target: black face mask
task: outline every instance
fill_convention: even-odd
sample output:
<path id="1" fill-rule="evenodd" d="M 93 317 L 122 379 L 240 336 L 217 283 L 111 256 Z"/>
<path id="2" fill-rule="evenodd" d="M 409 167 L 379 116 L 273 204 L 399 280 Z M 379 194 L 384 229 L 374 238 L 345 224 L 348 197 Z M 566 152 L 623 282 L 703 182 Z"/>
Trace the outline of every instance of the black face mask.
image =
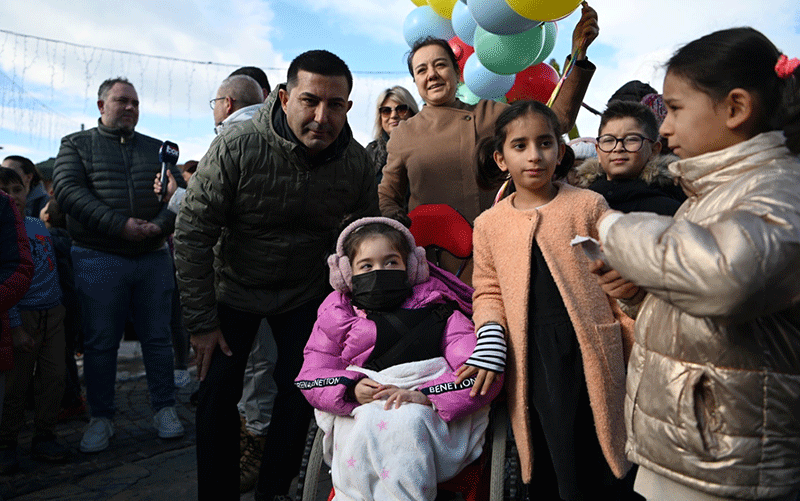
<path id="1" fill-rule="evenodd" d="M 369 272 L 352 276 L 352 303 L 357 307 L 364 310 L 376 310 L 381 311 L 394 309 L 402 305 L 412 292 L 412 288 L 409 284 L 407 270 L 376 270 Z"/>

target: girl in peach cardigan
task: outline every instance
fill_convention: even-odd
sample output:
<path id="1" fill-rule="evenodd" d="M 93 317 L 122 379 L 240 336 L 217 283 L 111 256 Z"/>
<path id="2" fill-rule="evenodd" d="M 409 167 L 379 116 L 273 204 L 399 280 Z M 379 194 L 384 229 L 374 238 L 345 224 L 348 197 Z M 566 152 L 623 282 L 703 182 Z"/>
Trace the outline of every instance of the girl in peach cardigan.
<path id="1" fill-rule="evenodd" d="M 506 339 L 508 352 L 506 386 L 513 431 L 519 452 L 523 480 L 535 490 L 537 499 L 564 499 L 603 498 L 624 499 L 631 495 L 631 488 L 613 477 L 623 478 L 631 466 L 624 457 L 625 432 L 623 418 L 626 361 L 634 324 L 602 290 L 589 270 L 589 260 L 580 248 L 569 245 L 575 235 L 596 236 L 595 224 L 609 208 L 601 195 L 551 180 L 567 173 L 575 157 L 558 134 L 557 119 L 551 110 L 539 102 L 517 102 L 501 114 L 495 128 L 495 137 L 482 143 L 479 152 L 479 180 L 489 187 L 510 176 L 517 191 L 476 219 L 474 235 L 474 319 L 479 339 L 474 355 L 460 371 L 462 377 L 478 373 L 473 393 L 485 392 L 498 371 L 481 362 L 491 358 L 491 349 L 482 341 L 487 335 Z"/>

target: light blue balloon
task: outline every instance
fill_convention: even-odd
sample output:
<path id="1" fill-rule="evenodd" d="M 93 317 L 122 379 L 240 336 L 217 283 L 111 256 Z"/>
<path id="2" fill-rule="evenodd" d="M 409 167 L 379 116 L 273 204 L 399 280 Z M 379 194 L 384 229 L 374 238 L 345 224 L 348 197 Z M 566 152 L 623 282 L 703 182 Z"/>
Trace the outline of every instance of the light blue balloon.
<path id="1" fill-rule="evenodd" d="M 513 87 L 516 75 L 499 75 L 488 70 L 481 64 L 476 54 L 472 54 L 468 59 L 464 68 L 464 81 L 467 86 L 474 94 L 483 99 L 497 99 L 506 94 Z"/>
<path id="2" fill-rule="evenodd" d="M 403 33 L 406 41 L 410 47 L 418 40 L 430 36 L 446 40 L 449 40 L 455 36 L 450 20 L 442 17 L 435 13 L 431 7 L 427 6 L 418 7 L 411 11 L 403 22 Z"/>
<path id="3" fill-rule="evenodd" d="M 457 2 L 454 6 L 452 13 L 451 20 L 453 28 L 457 36 L 466 44 L 472 46 L 474 45 L 474 37 L 475 31 L 478 25 L 473 18 L 466 3 Z"/>
<path id="4" fill-rule="evenodd" d="M 512 10 L 505 0 L 470 0 L 468 4 L 469 10 L 477 24 L 485 30 L 496 35 L 511 35 L 528 31 L 540 24 L 540 21 L 531 20 L 524 17 Z"/>
<path id="5" fill-rule="evenodd" d="M 472 105 L 477 104 L 481 98 L 476 95 L 463 83 L 459 83 L 456 93 L 456 96 L 461 102 Z"/>

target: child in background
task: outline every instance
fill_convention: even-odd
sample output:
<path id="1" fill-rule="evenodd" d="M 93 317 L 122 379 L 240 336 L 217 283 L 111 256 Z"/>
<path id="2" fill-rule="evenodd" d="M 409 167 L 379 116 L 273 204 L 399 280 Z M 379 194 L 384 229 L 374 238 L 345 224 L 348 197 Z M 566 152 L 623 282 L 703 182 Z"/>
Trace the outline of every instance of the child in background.
<path id="1" fill-rule="evenodd" d="M 25 398 L 29 386 L 32 381 L 35 407 L 34 426 L 31 454 L 35 459 L 57 463 L 66 459 L 69 450 L 55 439 L 54 429 L 64 389 L 65 341 L 63 325 L 65 310 L 61 303 L 61 294 L 56 267 L 56 258 L 51 237 L 44 225 L 38 218 L 26 217 L 25 222 L 34 268 L 34 273 L 29 290 L 17 306 L 22 323 L 13 333 L 16 337 L 14 355 L 14 367 L 7 377 L 4 406 L 0 426 L 0 473 L 7 474 L 18 469 L 17 448 L 17 439 L 24 422 Z M 25 207 L 27 192 L 20 176 L 12 169 L 0 168 L 0 189 L 11 195 L 21 213 Z"/>
<path id="2" fill-rule="evenodd" d="M 479 338 L 495 331 L 504 334 L 510 352 L 506 382 L 508 404 L 524 482 L 529 485 L 529 499 L 555 500 L 598 499 L 625 499 L 633 493 L 614 477 L 623 478 L 631 466 L 624 456 L 625 434 L 622 409 L 624 397 L 626 356 L 633 324 L 599 286 L 588 270 L 589 262 L 581 248 L 569 246 L 575 235 L 597 237 L 596 223 L 609 207 L 600 195 L 552 179 L 565 176 L 572 164 L 572 153 L 559 134 L 558 120 L 553 112 L 540 102 L 517 101 L 501 114 L 496 123 L 494 136 L 481 142 L 478 157 L 480 183 L 486 189 L 497 186 L 510 176 L 517 191 L 478 217 L 474 223 L 474 319 Z M 459 370 L 460 378 L 478 373 L 473 393 L 477 396 L 493 386 L 494 372 L 468 366 Z"/>
<path id="3" fill-rule="evenodd" d="M 473 325 L 469 319 L 471 290 L 452 275 L 428 264 L 423 247 L 416 247 L 412 234 L 401 224 L 389 218 L 362 218 L 347 226 L 338 239 L 337 253 L 329 258 L 331 284 L 336 290 L 321 304 L 317 321 L 306 347 L 304 365 L 295 383 L 316 410 L 317 422 L 325 433 L 325 459 L 330 465 L 337 500 L 435 500 L 437 483 L 450 479 L 481 454 L 488 417 L 488 405 L 500 390 L 500 383 L 478 398 L 470 398 L 471 379 L 454 386 L 455 370 L 469 358 L 476 344 Z M 505 359 L 504 346 L 491 367 L 498 371 Z"/>
<path id="4" fill-rule="evenodd" d="M 66 216 L 60 209 L 55 198 L 51 198 L 42 210 L 39 217 L 44 223 L 51 235 L 57 261 L 57 268 L 65 312 L 64 326 L 66 343 L 65 358 L 66 362 L 65 381 L 65 388 L 58 419 L 63 420 L 74 416 L 86 414 L 86 402 L 82 392 L 75 356 L 76 352 L 82 352 L 82 326 L 80 305 L 78 301 L 78 295 L 75 287 L 74 272 L 71 259 L 72 239 L 66 229 Z"/>
<path id="5" fill-rule="evenodd" d="M 795 499 L 800 489 L 800 158 L 800 60 L 786 58 L 762 33 L 747 27 L 714 32 L 680 48 L 668 62 L 663 94 L 668 113 L 660 131 L 681 160 L 669 166 L 690 198 L 672 218 L 645 214 L 610 214 L 601 221 L 599 231 L 608 263 L 615 269 L 599 276 L 604 287 L 623 276 L 647 291 L 637 316 L 635 341 L 629 366 L 625 414 L 628 433 L 627 456 L 640 465 L 635 489 L 651 500 Z"/>
<path id="6" fill-rule="evenodd" d="M 686 197 L 667 169 L 668 164 L 679 159 L 672 155 L 662 155 L 656 118 L 652 111 L 641 103 L 630 101 L 611 101 L 602 115 L 596 144 L 597 158 L 587 160 L 576 168 L 577 186 L 590 189 L 603 195 L 612 209 L 624 212 L 654 212 L 661 215 L 673 215 Z"/>
<path id="7" fill-rule="evenodd" d="M 13 367 L 13 346 L 11 329 L 21 325 L 18 314 L 16 322 L 12 324 L 9 319 L 9 310 L 21 300 L 29 288 L 34 267 L 31 258 L 27 235 L 22 218 L 13 199 L 0 190 L 0 352 L 0 417 L 3 409 L 6 376 Z"/>
<path id="8" fill-rule="evenodd" d="M 49 199 L 50 197 L 44 186 L 41 174 L 31 160 L 25 157 L 16 155 L 12 155 L 5 158 L 2 163 L 2 167 L 13 169 L 22 178 L 24 186 L 27 192 L 26 207 L 23 216 L 38 218 L 41 210 Z"/>

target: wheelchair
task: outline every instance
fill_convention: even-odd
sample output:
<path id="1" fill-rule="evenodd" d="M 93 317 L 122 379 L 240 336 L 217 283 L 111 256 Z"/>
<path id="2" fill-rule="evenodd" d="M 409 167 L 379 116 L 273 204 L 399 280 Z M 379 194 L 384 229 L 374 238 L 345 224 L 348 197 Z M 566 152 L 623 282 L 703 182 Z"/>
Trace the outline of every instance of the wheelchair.
<path id="1" fill-rule="evenodd" d="M 524 496 L 524 487 L 521 479 L 517 451 L 510 429 L 506 405 L 501 396 L 492 406 L 482 455 L 452 479 L 439 485 L 437 500 L 490 501 L 517 500 Z M 462 261 L 455 276 L 460 276 L 472 257 L 472 228 L 469 222 L 452 207 L 442 204 L 419 205 L 408 214 L 412 222 L 410 229 L 418 245 L 428 249 L 430 260 L 439 266 L 443 251 Z M 321 483 L 327 484 L 330 471 L 323 461 L 323 433 L 313 420 L 310 425 L 298 480 L 295 497 L 296 501 L 314 501 L 334 498 L 333 489 L 326 498 L 319 492 Z"/>
<path id="2" fill-rule="evenodd" d="M 483 452 L 481 456 L 452 479 L 439 485 L 437 499 L 472 501 L 499 501 L 520 499 L 524 489 L 519 470 L 518 456 L 510 430 L 506 406 L 502 400 L 492 404 Z M 312 421 L 309 430 L 300 470 L 295 497 L 296 501 L 315 501 L 333 498 L 333 492 L 323 498 L 320 492 L 322 485 L 329 486 L 330 471 L 323 459 L 323 432 L 317 428 L 316 422 Z"/>

